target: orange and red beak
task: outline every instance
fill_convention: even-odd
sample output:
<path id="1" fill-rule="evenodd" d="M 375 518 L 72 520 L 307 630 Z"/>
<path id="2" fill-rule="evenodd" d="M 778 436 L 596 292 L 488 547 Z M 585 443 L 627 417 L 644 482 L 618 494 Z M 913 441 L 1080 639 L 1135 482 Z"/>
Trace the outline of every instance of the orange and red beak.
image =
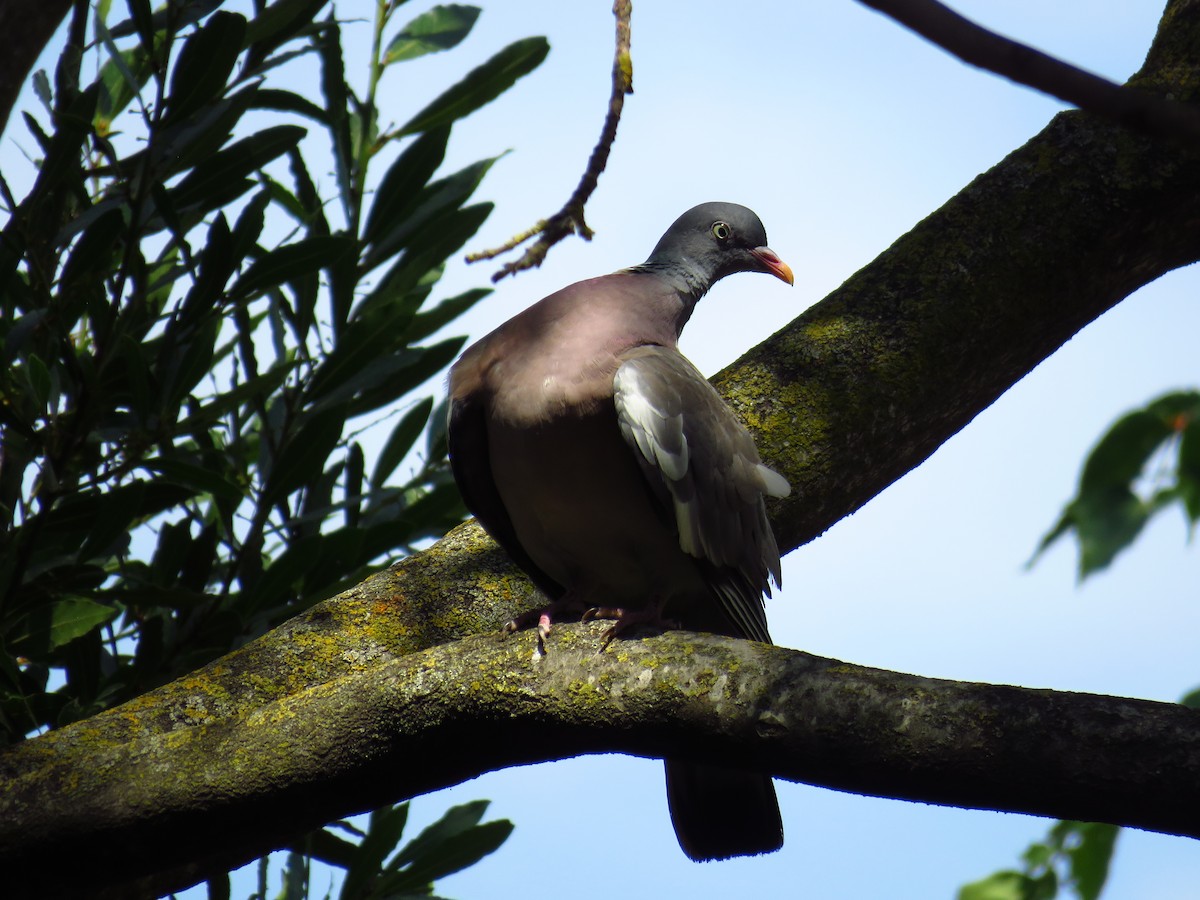
<path id="1" fill-rule="evenodd" d="M 750 251 L 764 266 L 764 271 L 784 281 L 790 285 L 794 285 L 794 276 L 790 267 L 769 247 L 764 246 L 755 248 Z"/>

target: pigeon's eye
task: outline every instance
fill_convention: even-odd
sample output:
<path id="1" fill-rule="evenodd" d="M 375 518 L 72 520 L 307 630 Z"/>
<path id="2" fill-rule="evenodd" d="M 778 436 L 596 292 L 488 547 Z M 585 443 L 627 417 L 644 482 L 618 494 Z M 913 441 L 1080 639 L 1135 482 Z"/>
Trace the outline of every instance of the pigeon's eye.
<path id="1" fill-rule="evenodd" d="M 712 225 L 712 234 L 719 240 L 723 241 L 727 240 L 732 236 L 733 230 L 730 225 L 722 221 L 718 221 Z"/>

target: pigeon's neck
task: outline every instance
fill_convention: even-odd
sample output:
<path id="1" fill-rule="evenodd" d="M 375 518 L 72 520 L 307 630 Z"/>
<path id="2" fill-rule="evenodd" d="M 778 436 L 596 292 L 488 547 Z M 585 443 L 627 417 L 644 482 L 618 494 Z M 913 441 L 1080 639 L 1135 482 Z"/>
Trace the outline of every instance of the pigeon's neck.
<path id="1" fill-rule="evenodd" d="M 660 279 L 689 301 L 688 305 L 692 306 L 701 299 L 710 288 L 713 282 L 712 274 L 687 259 L 658 260 L 653 255 L 642 264 L 624 270 L 633 273 L 652 275 Z"/>

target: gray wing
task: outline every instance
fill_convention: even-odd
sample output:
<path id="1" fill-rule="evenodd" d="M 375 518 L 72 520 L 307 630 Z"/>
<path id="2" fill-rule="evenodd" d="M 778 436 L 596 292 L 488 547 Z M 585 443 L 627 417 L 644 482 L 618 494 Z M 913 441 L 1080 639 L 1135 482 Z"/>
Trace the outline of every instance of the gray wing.
<path id="1" fill-rule="evenodd" d="M 614 381 L 616 410 L 622 435 L 634 451 L 651 488 L 675 520 L 681 548 L 697 559 L 725 613 L 746 637 L 769 642 L 762 593 L 770 594 L 770 579 L 780 585 L 779 551 L 765 512 L 764 496 L 785 497 L 791 491 L 785 478 L 762 464 L 752 438 L 703 375 L 676 350 L 658 346 L 642 346 L 623 354 Z"/>

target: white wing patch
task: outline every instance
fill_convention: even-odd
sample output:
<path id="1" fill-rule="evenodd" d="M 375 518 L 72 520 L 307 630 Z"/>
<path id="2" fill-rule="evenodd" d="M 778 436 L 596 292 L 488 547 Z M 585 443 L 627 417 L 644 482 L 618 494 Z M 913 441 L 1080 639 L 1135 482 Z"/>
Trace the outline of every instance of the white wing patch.
<path id="1" fill-rule="evenodd" d="M 760 463 L 757 467 L 757 474 L 763 493 L 774 498 L 786 498 L 791 494 L 790 483 L 779 473 Z"/>
<path id="2" fill-rule="evenodd" d="M 686 476 L 689 464 L 689 448 L 684 432 L 681 412 L 664 411 L 656 407 L 643 386 L 636 366 L 623 365 L 618 370 L 614 379 L 615 397 L 619 420 L 628 437 L 632 437 L 644 457 L 652 462 L 670 481 L 682 481 Z"/>

